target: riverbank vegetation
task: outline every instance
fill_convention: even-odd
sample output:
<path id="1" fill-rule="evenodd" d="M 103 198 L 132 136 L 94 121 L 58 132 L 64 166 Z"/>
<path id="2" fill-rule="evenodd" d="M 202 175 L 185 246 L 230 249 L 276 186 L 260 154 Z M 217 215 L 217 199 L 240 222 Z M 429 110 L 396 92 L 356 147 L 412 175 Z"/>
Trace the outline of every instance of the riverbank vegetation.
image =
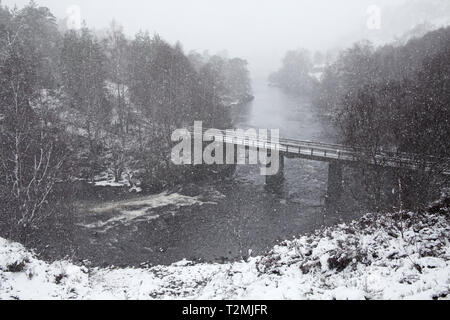
<path id="1" fill-rule="evenodd" d="M 383 164 L 381 160 L 376 158 L 377 154 L 388 154 L 397 158 L 412 157 L 417 164 L 417 170 L 413 171 L 401 167 L 390 170 L 364 165 L 359 166 L 359 170 L 364 178 L 368 196 L 368 202 L 373 208 L 406 207 L 417 209 L 422 208 L 448 183 L 448 178 L 441 174 L 448 170 L 450 125 L 450 27 L 427 33 L 424 37 L 415 38 L 402 45 L 387 45 L 377 48 L 367 42 L 361 42 L 342 52 L 336 61 L 327 68 L 315 95 L 316 106 L 323 113 L 329 114 L 339 133 L 341 142 L 362 151 L 361 156 L 362 160 L 372 160 L 377 164 Z M 392 187 L 396 196 L 392 197 Z"/>
<path id="2" fill-rule="evenodd" d="M 329 121 L 336 129 L 337 142 L 354 148 L 361 151 L 361 160 L 357 170 L 364 181 L 365 201 L 372 210 L 388 210 L 394 207 L 420 209 L 438 195 L 443 186 L 448 185 L 448 176 L 444 177 L 441 173 L 448 171 L 450 125 L 450 28 L 448 27 L 426 33 L 422 32 L 409 34 L 409 40 L 377 47 L 367 41 L 358 42 L 351 47 L 340 52 L 335 58 L 316 54 L 314 60 L 306 50 L 289 51 L 284 59 L 282 69 L 270 77 L 271 83 L 293 93 L 312 97 L 317 112 Z M 376 156 L 381 154 L 397 158 L 411 158 L 416 164 L 418 170 L 412 171 L 405 168 L 401 163 L 399 168 L 388 170 L 382 167 L 384 160 Z M 322 66 L 320 77 L 315 77 L 314 67 Z M 377 165 L 362 165 L 369 162 Z"/>
<path id="3" fill-rule="evenodd" d="M 70 182 L 82 180 L 93 183 L 98 177 L 127 185 L 134 189 L 160 190 L 188 179 L 197 179 L 211 173 L 211 169 L 175 167 L 170 163 L 171 147 L 170 137 L 174 129 L 190 126 L 196 121 L 203 121 L 205 127 L 230 128 L 229 105 L 238 104 L 251 98 L 251 90 L 246 60 L 184 53 L 181 44 L 171 45 L 157 35 L 141 32 L 131 39 L 126 37 L 121 27 L 114 22 L 103 35 L 84 26 L 81 30 L 67 30 L 63 23 L 58 23 L 50 11 L 33 3 L 21 9 L 10 9 L 0 5 L 0 203 L 0 220 L 2 233 L 12 238 L 27 236 L 50 215 L 68 210 L 55 209 L 56 202 L 66 205 L 71 195 Z M 69 185 L 68 190 L 60 185 Z"/>

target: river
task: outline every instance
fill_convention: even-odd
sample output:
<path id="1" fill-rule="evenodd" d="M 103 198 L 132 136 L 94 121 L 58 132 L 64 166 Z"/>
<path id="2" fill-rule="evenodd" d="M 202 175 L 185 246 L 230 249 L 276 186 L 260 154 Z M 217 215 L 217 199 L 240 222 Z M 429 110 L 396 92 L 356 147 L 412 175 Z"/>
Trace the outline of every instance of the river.
<path id="1" fill-rule="evenodd" d="M 82 218 L 81 228 L 77 235 L 80 240 L 88 237 L 89 241 L 75 241 L 81 244 L 77 247 L 78 255 L 99 265 L 139 265 L 145 262 L 152 265 L 173 263 L 185 259 L 194 261 L 223 262 L 262 254 L 281 241 L 305 234 L 323 226 L 353 219 L 358 213 L 327 214 L 324 208 L 328 170 L 328 164 L 297 159 L 286 159 L 284 189 L 276 195 L 264 189 L 264 177 L 259 176 L 259 166 L 238 166 L 234 177 L 218 182 L 204 182 L 183 186 L 174 194 L 165 194 L 138 198 L 121 203 L 113 202 L 90 207 L 87 203 Z M 334 142 L 333 136 L 319 118 L 308 100 L 289 95 L 261 81 L 254 84 L 254 101 L 233 111 L 237 128 L 254 128 L 279 129 L 282 137 L 325 142 Z M 141 214 L 145 209 L 146 215 Z"/>

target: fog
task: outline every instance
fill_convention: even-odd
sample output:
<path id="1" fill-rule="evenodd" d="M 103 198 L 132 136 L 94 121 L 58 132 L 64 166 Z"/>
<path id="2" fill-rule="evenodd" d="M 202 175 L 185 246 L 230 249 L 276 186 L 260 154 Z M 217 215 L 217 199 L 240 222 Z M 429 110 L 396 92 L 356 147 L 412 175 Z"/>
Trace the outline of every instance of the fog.
<path id="1" fill-rule="evenodd" d="M 91 28 L 101 30 L 107 27 L 113 19 L 123 25 L 127 34 L 131 37 L 140 30 L 146 30 L 160 34 L 163 38 L 172 43 L 180 40 L 186 53 L 192 50 L 202 52 L 207 49 L 211 54 L 225 50 L 232 56 L 238 56 L 248 60 L 253 77 L 262 77 L 277 69 L 283 56 L 287 50 L 303 47 L 313 51 L 345 47 L 355 41 L 366 37 L 375 41 L 392 37 L 393 33 L 405 31 L 417 24 L 427 20 L 435 20 L 447 24 L 449 11 L 435 9 L 448 5 L 448 0 L 347 0 L 343 1 L 329 0 L 245 0 L 152 0 L 148 1 L 134 0 L 36 0 L 39 5 L 49 7 L 59 20 L 67 16 L 67 9 L 74 5 L 80 7 L 81 19 Z M 369 15 L 367 10 L 373 4 L 381 9 L 381 27 L 370 30 L 367 25 Z M 21 7 L 29 2 L 28 0 L 2 0 L 3 4 L 12 7 L 16 5 Z M 416 12 L 401 15 L 413 7 Z M 423 6 L 429 9 L 424 11 Z"/>

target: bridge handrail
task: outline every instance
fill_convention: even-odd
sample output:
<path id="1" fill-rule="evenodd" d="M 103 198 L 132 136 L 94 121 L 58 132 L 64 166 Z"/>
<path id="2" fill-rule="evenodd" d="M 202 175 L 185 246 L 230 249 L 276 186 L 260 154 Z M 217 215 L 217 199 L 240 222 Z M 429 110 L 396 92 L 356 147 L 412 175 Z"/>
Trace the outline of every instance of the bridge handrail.
<path id="1" fill-rule="evenodd" d="M 351 147 L 343 145 L 308 141 L 298 140 L 287 138 L 279 138 L 279 144 L 283 146 L 299 148 L 301 152 L 301 148 L 306 146 L 318 152 L 323 152 L 327 154 L 334 154 L 338 156 L 342 156 L 349 155 L 356 160 L 361 153 L 364 154 L 367 150 L 360 148 Z M 399 153 L 384 151 L 380 151 L 375 153 L 375 158 L 381 161 L 390 161 L 398 163 L 403 163 L 413 165 L 418 165 L 423 164 L 423 160 L 416 160 L 419 159 L 428 159 L 427 164 L 443 162 L 450 163 L 450 159 L 431 156 L 423 156 L 416 154 L 399 152 Z M 261 138 L 253 139 L 246 135 L 235 135 L 235 138 L 239 139 L 256 141 L 261 143 L 272 144 L 272 141 L 265 139 L 259 139 Z M 218 130 L 226 137 L 227 130 L 203 128 L 202 133 L 203 134 L 210 130 Z M 185 128 L 189 131 L 193 132 L 194 127 Z"/>
<path id="2" fill-rule="evenodd" d="M 301 142 L 302 145 L 310 145 L 315 147 L 318 146 L 334 148 L 339 148 L 343 150 L 344 151 L 354 151 L 350 147 L 342 145 L 337 144 L 325 143 L 316 142 L 304 140 L 296 140 L 288 138 L 282 138 L 280 137 L 279 141 L 282 142 L 289 142 L 296 143 Z M 215 129 L 211 129 L 203 128 L 202 133 L 205 133 L 210 130 L 216 130 L 220 131 L 223 135 L 226 135 L 227 131 L 228 130 Z M 249 139 L 250 137 L 243 135 L 245 136 L 236 135 L 237 138 L 244 138 Z M 257 139 L 260 141 L 267 142 L 272 142 L 269 140 Z M 188 130 L 194 128 L 192 127 L 187 127 Z"/>

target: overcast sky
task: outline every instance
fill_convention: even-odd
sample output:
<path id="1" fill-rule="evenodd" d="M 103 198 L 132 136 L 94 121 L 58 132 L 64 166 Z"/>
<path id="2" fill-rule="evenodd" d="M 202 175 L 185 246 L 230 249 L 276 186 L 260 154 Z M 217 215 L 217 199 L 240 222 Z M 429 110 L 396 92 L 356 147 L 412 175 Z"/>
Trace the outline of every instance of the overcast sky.
<path id="1" fill-rule="evenodd" d="M 341 45 L 342 40 L 359 28 L 365 28 L 368 17 L 367 10 L 370 5 L 376 4 L 382 8 L 387 4 L 406 2 L 410 0 L 260 0 L 52 0 L 35 0 L 40 5 L 49 7 L 57 18 L 65 18 L 68 7 L 76 4 L 81 10 L 81 15 L 89 27 L 99 29 L 106 28 L 113 18 L 123 25 L 127 34 L 131 37 L 141 29 L 159 33 L 163 38 L 172 43 L 179 40 L 183 45 L 185 51 L 196 50 L 200 52 L 207 49 L 213 53 L 226 49 L 231 56 L 238 56 L 248 60 L 254 73 L 267 73 L 277 68 L 281 59 L 287 50 L 303 47 L 313 50 L 322 50 Z M 3 0 L 2 3 L 11 7 L 16 4 L 20 7 L 28 3 L 28 0 Z"/>

